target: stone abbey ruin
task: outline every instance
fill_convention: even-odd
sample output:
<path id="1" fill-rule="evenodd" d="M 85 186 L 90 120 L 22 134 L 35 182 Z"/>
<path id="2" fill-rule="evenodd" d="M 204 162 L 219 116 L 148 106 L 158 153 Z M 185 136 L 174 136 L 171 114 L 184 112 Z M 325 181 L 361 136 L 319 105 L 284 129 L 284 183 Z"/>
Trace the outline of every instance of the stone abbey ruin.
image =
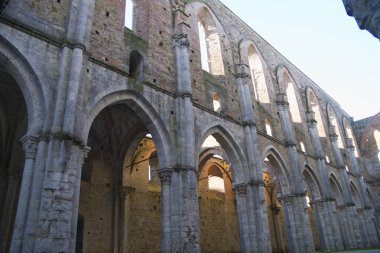
<path id="1" fill-rule="evenodd" d="M 133 0 L 133 28 L 124 27 L 126 0 L 1 0 L 0 20 L 0 252 L 25 253 L 196 252 L 310 252 L 379 246 L 380 222 L 380 114 L 356 122 L 325 92 L 218 0 Z"/>

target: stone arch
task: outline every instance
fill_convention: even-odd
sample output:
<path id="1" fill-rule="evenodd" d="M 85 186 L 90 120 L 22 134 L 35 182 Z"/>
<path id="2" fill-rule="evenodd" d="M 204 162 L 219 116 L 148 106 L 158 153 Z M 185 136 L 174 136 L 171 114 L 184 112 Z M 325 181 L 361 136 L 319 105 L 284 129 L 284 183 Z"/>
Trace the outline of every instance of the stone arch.
<path id="1" fill-rule="evenodd" d="M 312 87 L 308 86 L 306 90 L 307 106 L 307 111 L 310 112 L 314 112 L 315 114 L 315 119 L 317 122 L 317 129 L 319 137 L 326 137 L 325 124 L 324 118 L 323 115 L 318 98 Z"/>
<path id="2" fill-rule="evenodd" d="M 187 1 L 185 8 L 185 13 L 191 13 L 192 17 L 190 21 L 190 26 L 194 27 L 198 27 L 198 19 L 205 30 L 205 35 L 207 42 L 207 49 L 209 61 L 209 70 L 210 74 L 214 75 L 218 80 L 220 77 L 222 82 L 225 82 L 222 77 L 226 75 L 225 70 L 226 65 L 225 62 L 232 62 L 232 49 L 231 44 L 223 27 L 217 15 L 211 9 L 206 2 L 196 1 Z M 199 38 L 199 28 L 189 32 L 190 38 L 195 37 Z M 195 49 L 199 48 L 200 45 L 196 45 Z"/>
<path id="3" fill-rule="evenodd" d="M 287 96 L 291 118 L 294 123 L 302 123 L 301 110 L 303 107 L 301 103 L 298 102 L 301 101 L 300 97 L 300 92 L 298 91 L 298 87 L 291 74 L 287 68 L 283 66 L 279 66 L 277 70 L 277 79 L 279 86 L 279 92 L 281 93 L 285 93 Z"/>
<path id="4" fill-rule="evenodd" d="M 287 167 L 285 161 L 281 155 L 281 154 L 274 146 L 270 145 L 263 150 L 262 155 L 262 161 L 269 157 L 271 158 L 271 163 L 275 163 L 273 167 L 274 171 L 273 172 L 278 179 L 279 184 L 280 188 L 280 192 L 283 194 L 287 194 L 291 193 L 294 189 L 294 183 L 292 179 L 292 174 Z"/>
<path id="5" fill-rule="evenodd" d="M 354 203 L 355 203 L 357 209 L 358 208 L 362 208 L 364 206 L 363 201 L 360 194 L 359 193 L 358 189 L 353 181 L 351 181 L 350 184 L 350 188 Z"/>
<path id="6" fill-rule="evenodd" d="M 222 126 L 218 124 L 213 125 L 205 128 L 205 130 L 201 132 L 200 136 L 202 137 L 196 140 L 196 154 L 202 154 L 200 153 L 202 144 L 208 136 L 212 135 L 220 144 L 224 154 L 226 155 L 224 159 L 228 160 L 232 168 L 233 183 L 236 184 L 244 183 L 246 180 L 245 162 L 244 164 L 243 156 L 238 144 L 234 140 L 231 134 Z M 199 164 L 199 156 L 197 155 L 196 158 L 195 164 Z"/>
<path id="7" fill-rule="evenodd" d="M 302 174 L 303 176 L 303 178 L 306 184 L 309 189 L 311 196 L 313 198 L 313 202 L 314 201 L 322 199 L 322 190 L 321 185 L 316 174 L 314 172 L 312 168 L 307 164 L 306 164 Z"/>
<path id="8" fill-rule="evenodd" d="M 329 177 L 330 186 L 331 186 L 333 194 L 337 203 L 337 205 L 342 205 L 344 204 L 343 197 L 343 191 L 341 186 L 336 176 L 332 173 L 331 173 Z"/>
<path id="9" fill-rule="evenodd" d="M 28 115 L 28 134 L 31 135 L 38 136 L 43 130 L 43 129 L 48 127 L 45 120 L 46 108 L 46 104 L 41 82 L 33 68 L 26 59 L 13 45 L 0 35 L 0 70 L 3 70 L 11 75 L 18 85 L 23 95 L 26 104 Z"/>
<path id="10" fill-rule="evenodd" d="M 330 132 L 334 130 L 337 136 L 337 140 L 339 148 L 344 148 L 344 146 L 341 131 L 341 127 L 335 111 L 331 105 L 332 104 L 327 104 L 328 125 L 330 129 Z"/>
<path id="11" fill-rule="evenodd" d="M 251 76 L 256 100 L 263 103 L 270 103 L 269 93 L 266 81 L 264 70 L 266 66 L 265 62 L 261 54 L 253 42 L 249 40 L 242 40 L 239 44 L 240 58 L 240 62 L 248 66 L 249 66 Z"/>
<path id="12" fill-rule="evenodd" d="M 157 147 L 157 151 L 159 158 L 159 169 L 164 168 L 172 168 L 174 163 L 174 150 L 168 130 L 158 114 L 155 110 L 152 105 L 149 104 L 144 97 L 137 93 L 132 91 L 118 91 L 107 95 L 98 101 L 86 115 L 86 117 L 81 136 L 85 143 L 87 143 L 88 134 L 93 121 L 102 110 L 108 106 L 118 104 L 126 104 L 129 108 L 135 112 L 145 125 L 148 130 L 152 135 Z"/>

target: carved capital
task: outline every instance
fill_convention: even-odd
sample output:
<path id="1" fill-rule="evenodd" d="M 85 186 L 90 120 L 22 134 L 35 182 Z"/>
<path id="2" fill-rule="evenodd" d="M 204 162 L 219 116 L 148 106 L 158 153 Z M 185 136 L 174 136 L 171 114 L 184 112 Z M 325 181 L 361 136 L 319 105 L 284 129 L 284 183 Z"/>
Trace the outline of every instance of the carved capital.
<path id="1" fill-rule="evenodd" d="M 234 191 L 241 197 L 243 197 L 247 195 L 247 184 L 243 183 L 241 184 L 235 185 L 234 187 Z"/>
<path id="2" fill-rule="evenodd" d="M 178 47 L 184 47 L 189 48 L 190 44 L 188 37 L 188 35 L 184 33 L 176 33 L 178 34 L 174 34 L 172 38 L 173 38 L 173 48 Z"/>
<path id="3" fill-rule="evenodd" d="M 35 159 L 36 154 L 37 150 L 37 146 L 39 139 L 38 137 L 26 135 L 20 139 L 20 141 L 25 152 L 25 159 Z"/>
<path id="4" fill-rule="evenodd" d="M 354 151 L 355 147 L 354 148 L 354 143 L 352 138 L 346 138 L 346 142 L 347 148 L 348 149 L 351 151 Z"/>
<path id="5" fill-rule="evenodd" d="M 287 109 L 289 105 L 287 98 L 287 97 L 286 93 L 278 93 L 276 97 L 277 97 L 276 99 L 276 103 L 280 108 Z"/>
<path id="6" fill-rule="evenodd" d="M 311 111 L 309 111 L 306 113 L 307 119 L 307 123 L 309 128 L 316 128 L 317 124 L 317 122 L 315 118 L 315 112 Z"/>
<path id="7" fill-rule="evenodd" d="M 236 64 L 235 67 L 235 75 L 234 75 L 236 79 L 239 79 L 250 78 L 249 71 L 249 66 L 245 64 Z"/>
<path id="8" fill-rule="evenodd" d="M 161 184 L 165 185 L 169 185 L 171 184 L 172 174 L 172 169 L 166 168 L 164 169 L 159 169 L 158 172 L 159 177 L 161 181 Z"/>

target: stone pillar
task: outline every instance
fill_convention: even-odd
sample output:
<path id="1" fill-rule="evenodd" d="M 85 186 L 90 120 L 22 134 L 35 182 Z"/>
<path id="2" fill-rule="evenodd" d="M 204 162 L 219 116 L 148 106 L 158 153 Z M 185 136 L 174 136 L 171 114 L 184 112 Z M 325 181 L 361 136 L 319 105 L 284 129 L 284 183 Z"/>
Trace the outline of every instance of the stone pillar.
<path id="1" fill-rule="evenodd" d="M 277 100 L 276 102 L 278 107 L 281 124 L 283 130 L 284 140 L 287 146 L 288 155 L 290 163 L 289 166 L 289 173 L 293 180 L 293 185 L 291 189 L 292 193 L 280 197 L 284 215 L 284 219 L 287 230 L 286 232 L 288 241 L 289 252 L 313 252 L 315 250 L 307 208 L 306 202 L 305 187 L 302 178 L 300 167 L 298 161 L 298 154 L 296 146 L 296 140 L 289 113 L 289 105 L 286 94 L 281 92 L 277 94 Z"/>
<path id="2" fill-rule="evenodd" d="M 161 252 L 166 253 L 170 253 L 171 251 L 171 212 L 170 208 L 171 204 L 171 189 L 170 191 L 172 176 L 172 169 L 160 169 L 158 173 L 161 181 L 161 212 L 162 234 L 162 241 Z"/>
<path id="3" fill-rule="evenodd" d="M 27 216 L 31 187 L 33 179 L 33 171 L 37 149 L 38 137 L 26 135 L 20 140 L 22 144 L 25 152 L 25 162 L 19 197 L 15 222 L 11 245 L 10 252 L 20 252 L 25 229 L 25 224 Z"/>
<path id="4" fill-rule="evenodd" d="M 359 231 L 359 227 L 356 219 L 357 215 L 354 206 L 354 202 L 350 190 L 349 180 L 337 140 L 338 137 L 336 133 L 335 126 L 330 125 L 329 130 L 329 135 L 331 143 L 337 166 L 339 169 L 339 174 L 342 185 L 343 197 L 344 206 L 339 207 L 338 211 L 340 214 L 340 219 L 341 227 L 346 228 L 341 230 L 345 248 L 358 248 L 361 244 L 361 240 Z"/>
<path id="5" fill-rule="evenodd" d="M 285 248 L 283 239 L 282 234 L 282 227 L 280 218 L 280 214 L 281 208 L 276 206 L 272 206 L 271 209 L 274 219 L 274 227 L 277 244 L 279 252 L 285 252 L 286 249 Z"/>
<path id="6" fill-rule="evenodd" d="M 259 148 L 259 143 L 257 135 L 257 129 L 255 123 L 252 101 L 250 94 L 249 85 L 251 85 L 251 79 L 248 73 L 250 72 L 249 67 L 244 64 L 237 64 L 235 67 L 235 74 L 242 118 L 245 143 L 245 151 L 247 159 L 249 172 L 248 193 L 248 210 L 249 224 L 256 224 L 249 227 L 249 238 L 250 251 L 254 251 L 263 252 L 271 250 L 269 226 L 264 193 L 264 183 L 262 177 L 262 163 Z"/>
<path id="7" fill-rule="evenodd" d="M 340 231 L 339 225 L 338 218 L 336 214 L 336 210 L 335 201 L 331 200 L 320 200 L 318 201 L 313 201 L 311 204 L 314 214 L 317 225 L 318 232 L 321 245 L 321 250 L 343 250 L 343 244 L 342 237 Z"/>
<path id="8" fill-rule="evenodd" d="M 286 235 L 288 243 L 289 252 L 300 253 L 314 252 L 315 250 L 310 224 L 308 217 L 305 195 L 297 195 L 294 194 L 290 195 L 282 195 L 279 199 L 283 208 L 285 226 L 286 228 Z"/>
<path id="9" fill-rule="evenodd" d="M 240 184 L 234 186 L 235 195 L 237 206 L 239 225 L 239 232 L 241 248 L 242 252 L 250 252 L 249 224 L 247 210 L 247 185 L 245 184 Z"/>
<path id="10" fill-rule="evenodd" d="M 135 190 L 136 189 L 131 187 L 125 186 L 121 186 L 119 191 L 120 201 L 120 214 L 119 235 L 119 241 L 120 239 L 119 248 L 119 252 L 122 253 L 126 253 L 128 252 L 129 242 L 129 232 L 130 228 L 129 224 L 130 206 L 130 201 L 131 195 Z"/>
<path id="11" fill-rule="evenodd" d="M 317 122 L 315 119 L 315 113 L 310 110 L 307 114 L 307 122 L 309 133 L 312 143 L 317 162 L 319 174 L 320 174 L 322 191 L 321 193 L 322 197 L 322 201 L 318 201 L 314 202 L 313 207 L 318 229 L 318 235 L 320 240 L 321 246 L 321 250 L 339 250 L 343 249 L 343 245 L 338 223 L 336 219 L 335 210 L 335 204 L 332 199 L 331 188 L 329 184 L 328 174 L 325 160 L 325 156 L 320 140 L 317 129 Z"/>
<path id="12" fill-rule="evenodd" d="M 172 196 L 178 202 L 174 203 L 172 209 L 180 213 L 178 214 L 173 214 L 172 227 L 180 232 L 172 233 L 172 252 L 200 252 L 199 237 L 199 209 L 197 187 L 197 182 L 198 172 L 195 163 L 195 143 L 194 122 L 191 79 L 189 49 L 189 42 L 186 30 L 189 26 L 186 22 L 188 16 L 184 11 L 182 1 L 176 1 L 174 13 L 175 25 L 175 33 L 172 39 L 173 48 L 175 59 L 176 81 L 176 88 L 177 92 L 176 101 L 176 115 L 177 131 L 176 135 L 177 153 L 177 162 L 176 175 L 172 177 L 173 182 L 172 186 L 179 188 L 171 190 Z"/>

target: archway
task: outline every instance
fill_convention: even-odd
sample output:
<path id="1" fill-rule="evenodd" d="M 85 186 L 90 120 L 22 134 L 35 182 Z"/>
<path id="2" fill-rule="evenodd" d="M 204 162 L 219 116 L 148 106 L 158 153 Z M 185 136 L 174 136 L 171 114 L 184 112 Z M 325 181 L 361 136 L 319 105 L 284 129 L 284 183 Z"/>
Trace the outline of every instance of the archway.
<path id="1" fill-rule="evenodd" d="M 321 192 L 321 188 L 316 176 L 310 167 L 307 165 L 303 172 L 303 178 L 305 182 L 306 188 L 306 204 L 308 211 L 309 218 L 311 226 L 311 229 L 313 236 L 316 251 L 321 249 L 321 243 L 324 243 L 323 232 L 322 228 L 323 224 L 320 216 L 323 216 L 323 209 L 319 214 L 318 206 L 320 203 L 318 202 L 322 199 Z M 322 248 L 326 248 L 325 245 L 322 245 Z"/>
<path id="2" fill-rule="evenodd" d="M 27 133 L 28 117 L 27 107 L 22 93 L 16 80 L 0 66 L 0 151 L 0 239 L 0 252 L 8 252 L 12 236 L 16 213 L 21 182 L 23 176 L 23 172 L 25 160 L 24 152 L 20 143 L 20 139 Z"/>
<path id="3" fill-rule="evenodd" d="M 164 237 L 161 224 L 163 221 L 160 214 L 168 211 L 170 207 L 161 205 L 165 201 L 161 195 L 161 188 L 158 170 L 169 167 L 166 152 L 172 149 L 166 144 L 170 142 L 163 125 L 152 108 L 146 105 L 142 98 L 135 95 L 126 93 L 117 95 L 115 99 L 124 97 L 126 99 L 109 105 L 101 102 L 90 115 L 89 119 L 99 111 L 90 128 L 88 138 L 88 145 L 91 150 L 82 170 L 79 212 L 83 218 L 83 227 L 82 252 L 160 252 L 160 246 Z M 106 102 L 112 101 L 112 95 Z M 167 212 L 165 217 L 171 217 Z"/>
<path id="4" fill-rule="evenodd" d="M 199 205 L 201 241 L 200 242 L 202 252 L 241 252 L 241 246 L 240 244 L 241 236 L 239 232 L 239 228 L 237 206 L 235 195 L 233 191 L 233 184 L 232 174 L 235 173 L 229 158 L 232 154 L 227 154 L 217 139 L 221 139 L 221 135 L 214 134 L 207 137 L 202 144 L 198 168 L 199 173 L 198 182 L 198 195 Z"/>
<path id="5" fill-rule="evenodd" d="M 278 197 L 281 196 L 282 188 L 283 186 L 286 190 L 286 180 L 281 172 L 281 166 L 280 164 L 273 154 L 270 154 L 264 158 L 263 165 L 263 178 L 265 189 L 265 200 L 267 205 L 269 226 L 271 241 L 272 248 L 272 252 L 277 253 L 289 252 L 284 218 L 284 214 L 281 202 Z"/>

